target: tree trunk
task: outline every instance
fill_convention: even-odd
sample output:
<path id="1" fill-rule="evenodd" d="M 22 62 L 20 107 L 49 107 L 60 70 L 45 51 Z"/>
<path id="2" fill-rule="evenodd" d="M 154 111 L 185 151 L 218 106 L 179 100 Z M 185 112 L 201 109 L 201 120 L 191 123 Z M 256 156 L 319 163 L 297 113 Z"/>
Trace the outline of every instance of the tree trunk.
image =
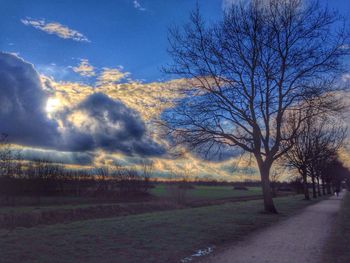
<path id="1" fill-rule="evenodd" d="M 316 176 L 312 175 L 312 186 L 313 194 L 313 198 L 317 198 L 316 190 L 315 177 Z"/>
<path id="2" fill-rule="evenodd" d="M 326 191 L 325 186 L 326 188 L 324 177 L 322 179 L 322 191 L 323 195 L 326 195 Z"/>
<path id="3" fill-rule="evenodd" d="M 303 180 L 304 194 L 305 200 L 310 200 L 309 190 L 308 187 L 307 178 L 307 174 L 305 172 L 302 174 Z"/>
<path id="4" fill-rule="evenodd" d="M 80 189 L 80 179 L 76 179 L 76 196 L 80 197 L 81 190 Z"/>
<path id="5" fill-rule="evenodd" d="M 276 197 L 277 195 L 276 191 L 276 187 L 275 182 L 271 182 L 271 187 L 272 197 Z"/>
<path id="6" fill-rule="evenodd" d="M 273 213 L 276 214 L 277 212 L 276 208 L 275 208 L 272 196 L 272 193 L 270 185 L 269 174 L 271 166 L 271 164 L 263 163 L 258 164 L 261 178 L 261 182 L 262 186 L 264 203 L 264 208 L 265 212 L 269 213 Z"/>
<path id="7" fill-rule="evenodd" d="M 330 182 L 327 182 L 327 194 L 332 194 Z"/>
<path id="8" fill-rule="evenodd" d="M 316 177 L 317 181 L 317 193 L 320 198 L 321 195 L 321 190 L 319 177 Z"/>

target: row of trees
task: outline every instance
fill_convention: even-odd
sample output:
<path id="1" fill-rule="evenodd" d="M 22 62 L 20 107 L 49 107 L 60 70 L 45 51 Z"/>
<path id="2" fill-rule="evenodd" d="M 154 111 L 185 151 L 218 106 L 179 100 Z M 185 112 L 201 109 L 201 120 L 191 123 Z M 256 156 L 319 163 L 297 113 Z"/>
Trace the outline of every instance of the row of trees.
<path id="1" fill-rule="evenodd" d="M 47 160 L 38 159 L 29 161 L 21 158 L 20 150 L 15 150 L 7 140 L 7 136 L 2 135 L 0 142 L 0 195 L 5 198 L 6 203 L 10 203 L 14 204 L 15 199 L 21 196 L 30 196 L 35 198 L 39 203 L 42 196 L 55 196 L 59 195 L 72 196 L 82 196 L 108 198 L 120 198 L 147 194 L 150 187 L 150 178 L 154 165 L 150 162 L 145 162 L 141 164 L 141 170 L 130 169 L 117 164 L 86 169 L 68 169 L 64 165 Z"/>
<path id="2" fill-rule="evenodd" d="M 310 199 L 309 192 L 308 181 L 311 181 L 313 199 L 326 193 L 330 195 L 333 191 L 330 189 L 339 190 L 341 182 L 347 177 L 346 171 L 348 171 L 338 159 L 338 152 L 342 145 L 346 135 L 346 128 L 336 119 L 327 115 L 317 115 L 315 116 L 310 116 L 302 124 L 298 134 L 289 144 L 284 146 L 289 148 L 284 157 L 286 164 L 298 171 L 302 179 L 304 187 L 304 193 L 306 201 Z M 306 114 L 312 113 L 312 109 Z"/>

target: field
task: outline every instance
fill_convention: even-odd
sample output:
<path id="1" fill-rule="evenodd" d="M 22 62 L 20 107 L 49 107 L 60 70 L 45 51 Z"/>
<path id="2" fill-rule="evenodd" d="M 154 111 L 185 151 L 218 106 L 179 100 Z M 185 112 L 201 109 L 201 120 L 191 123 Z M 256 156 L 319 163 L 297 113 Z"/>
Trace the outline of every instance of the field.
<path id="1" fill-rule="evenodd" d="M 178 262 L 182 259 L 193 254 L 197 250 L 237 241 L 254 230 L 268 225 L 296 212 L 301 208 L 311 203 L 303 201 L 301 196 L 290 196 L 275 199 L 277 207 L 280 211 L 280 215 L 269 215 L 262 212 L 262 200 L 228 203 L 217 205 L 168 211 L 148 213 L 103 219 L 86 220 L 65 224 L 59 224 L 47 226 L 38 226 L 30 228 L 17 228 L 10 230 L 0 229 L 0 252 L 2 256 L 2 262 L 33 262 L 58 262 L 62 263 L 75 262 L 124 262 Z"/>
<path id="2" fill-rule="evenodd" d="M 33 204 L 33 199 L 27 198 L 21 198 L 16 206 L 6 206 L 0 207 L 0 214 L 15 213 L 20 213 L 44 211 L 50 211 L 58 209 L 67 209 L 84 208 L 97 205 L 108 205 L 116 203 L 125 203 L 125 201 L 117 201 L 83 197 L 75 197 L 60 196 L 56 197 L 42 197 L 40 204 Z M 233 186 L 195 186 L 194 189 L 185 190 L 186 200 L 187 202 L 196 201 L 204 201 L 234 198 L 252 196 L 257 196 L 262 194 L 261 187 L 249 187 L 247 191 L 241 190 L 233 190 Z M 149 201 L 162 200 L 171 200 L 172 198 L 171 193 L 165 184 L 158 184 L 150 190 L 151 197 Z M 134 200 L 137 201 L 145 201 L 143 200 Z"/>
<path id="3" fill-rule="evenodd" d="M 44 224 L 46 225 L 72 222 L 82 220 L 113 217 L 138 214 L 143 213 L 177 209 L 189 207 L 198 207 L 218 204 L 222 204 L 229 201 L 256 200 L 261 198 L 261 190 L 257 187 L 251 187 L 246 190 L 233 190 L 233 186 L 203 186 L 197 185 L 189 189 L 178 189 L 177 185 L 173 185 L 157 184 L 155 188 L 152 188 L 149 196 L 143 196 L 126 200 L 93 198 L 89 197 L 71 197 L 67 196 L 47 197 L 41 197 L 41 204 L 32 205 L 33 200 L 26 197 L 16 200 L 18 205 L 14 206 L 4 206 L 0 208 L 0 228 L 31 227 Z M 26 203 L 30 205 L 22 205 Z"/>
<path id="4" fill-rule="evenodd" d="M 241 190 L 233 190 L 233 186 L 204 186 L 198 185 L 194 189 L 190 189 L 186 192 L 188 199 L 193 200 L 210 200 L 230 198 L 245 196 L 262 195 L 261 187 L 248 187 L 249 191 Z M 167 186 L 164 184 L 158 184 L 155 188 L 151 189 L 151 193 L 156 196 L 161 197 L 169 198 L 171 194 L 167 190 Z"/>

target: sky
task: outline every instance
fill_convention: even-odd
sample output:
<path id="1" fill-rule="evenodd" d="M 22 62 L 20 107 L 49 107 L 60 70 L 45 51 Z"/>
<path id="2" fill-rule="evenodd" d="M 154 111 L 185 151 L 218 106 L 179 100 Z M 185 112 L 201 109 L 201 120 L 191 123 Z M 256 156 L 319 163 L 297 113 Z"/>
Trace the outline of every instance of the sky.
<path id="1" fill-rule="evenodd" d="M 102 2 L 89 0 L 85 1 L 47 1 L 43 0 L 21 1 L 9 1 L 1 0 L 0 3 L 6 8 L 1 8 L 0 15 L 2 37 L 0 42 L 2 50 L 17 52 L 26 60 L 31 62 L 41 71 L 45 73 L 56 70 L 49 66 L 54 63 L 58 71 L 62 68 L 78 64 L 80 59 L 88 59 L 91 64 L 98 68 L 123 66 L 125 70 L 132 73 L 133 78 L 149 82 L 164 78 L 159 69 L 169 60 L 166 50 L 167 46 L 167 31 L 169 26 L 182 24 L 188 19 L 189 13 L 195 6 L 196 1 L 192 0 L 168 1 L 157 0 L 147 1 L 142 0 L 136 1 L 130 0 L 106 1 Z M 22 22 L 23 20 L 30 21 L 45 21 L 44 23 L 57 23 L 83 34 L 83 38 L 71 41 L 53 34 L 48 34 Z M 202 11 L 207 18 L 214 19 L 222 13 L 222 3 L 218 1 L 203 1 L 201 5 Z M 75 77 L 69 72 L 50 72 L 59 80 L 64 80 Z"/>
<path id="2" fill-rule="evenodd" d="M 212 163 L 204 162 L 189 153 L 183 159 L 174 161 L 166 152 L 163 139 L 152 131 L 151 120 L 157 117 L 168 105 L 160 99 L 175 96 L 173 91 L 185 84 L 182 80 L 176 79 L 162 73 L 161 67 L 169 63 L 167 32 L 170 26 L 182 25 L 188 20 L 190 11 L 196 7 L 197 0 L 106 0 L 102 1 L 90 0 L 0 0 L 0 80 L 2 80 L 0 98 L 0 128 L 10 134 L 11 141 L 23 147 L 23 154 L 27 156 L 46 156 L 66 163 L 89 165 L 107 164 L 115 161 L 127 165 L 137 165 L 141 158 L 152 159 L 156 164 L 159 173 L 185 167 L 203 176 L 217 175 L 228 179 L 235 173 L 253 174 L 247 163 L 236 159 Z M 198 2 L 203 16 L 208 22 L 218 20 L 227 6 L 240 0 L 202 0 Z M 348 0 L 323 0 L 321 2 L 339 10 L 344 17 L 350 17 L 350 4 Z"/>

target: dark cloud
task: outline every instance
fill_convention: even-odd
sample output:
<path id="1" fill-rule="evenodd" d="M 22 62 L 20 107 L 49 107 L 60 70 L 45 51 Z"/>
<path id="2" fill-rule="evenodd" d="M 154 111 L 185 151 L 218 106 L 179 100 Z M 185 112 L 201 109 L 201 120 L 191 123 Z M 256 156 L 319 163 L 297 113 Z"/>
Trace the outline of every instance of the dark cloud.
<path id="1" fill-rule="evenodd" d="M 93 151 L 97 149 L 102 149 L 109 152 L 119 152 L 129 155 L 154 156 L 164 154 L 164 149 L 147 136 L 145 125 L 137 113 L 117 100 L 113 100 L 104 94 L 96 93 L 89 96 L 77 106 L 64 112 L 59 115 L 65 127 L 59 131 L 56 120 L 48 118 L 45 109 L 48 95 L 43 88 L 38 74 L 32 65 L 12 54 L 0 53 L 0 133 L 7 133 L 11 142 L 27 146 L 40 147 L 72 152 Z M 67 119 L 72 113 L 76 113 L 85 115 L 84 121 L 74 125 Z"/>
<path id="2" fill-rule="evenodd" d="M 23 148 L 20 152 L 21 157 L 26 160 L 46 160 L 57 163 L 71 164 L 84 165 L 88 165 L 92 163 L 95 157 L 93 153 L 83 152 L 62 152 L 54 150 L 48 150 Z"/>
<path id="3" fill-rule="evenodd" d="M 72 111 L 84 116 L 83 121 L 76 127 L 71 127 L 71 132 L 67 140 L 71 150 L 83 151 L 96 149 L 96 148 L 105 150 L 109 152 L 118 151 L 130 155 L 134 154 L 147 156 L 152 155 L 160 155 L 165 151 L 157 144 L 147 137 L 145 125 L 136 112 L 126 106 L 120 101 L 111 99 L 107 95 L 100 93 L 96 93 L 89 96 Z"/>
<path id="4" fill-rule="evenodd" d="M 31 146 L 52 147 L 57 144 L 57 140 L 59 137 L 57 130 L 57 123 L 48 119 L 45 111 L 46 101 L 47 97 L 41 86 L 40 78 L 32 65 L 26 62 L 14 55 L 5 53 L 0 53 L 0 132 L 8 134 L 11 141 L 21 144 Z"/>
<path id="5" fill-rule="evenodd" d="M 228 165 L 223 165 L 221 168 L 221 170 L 225 171 L 228 174 L 239 174 L 252 175 L 256 175 L 258 172 L 257 168 L 252 166 L 239 167 L 238 165 L 230 164 Z"/>

